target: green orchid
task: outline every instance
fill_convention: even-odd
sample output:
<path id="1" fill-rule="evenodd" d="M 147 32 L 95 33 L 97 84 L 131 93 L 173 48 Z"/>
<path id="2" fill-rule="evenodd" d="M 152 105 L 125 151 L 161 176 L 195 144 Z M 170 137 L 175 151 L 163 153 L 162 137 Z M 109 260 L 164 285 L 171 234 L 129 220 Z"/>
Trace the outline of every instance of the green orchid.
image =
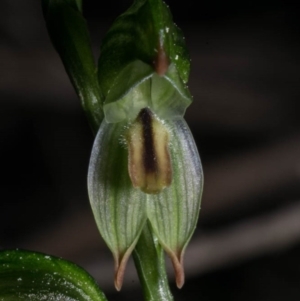
<path id="1" fill-rule="evenodd" d="M 179 288 L 184 283 L 183 256 L 185 248 L 196 226 L 199 212 L 203 181 L 202 169 L 197 149 L 190 131 L 183 118 L 160 120 L 146 107 L 139 114 L 134 122 L 125 121 L 117 123 L 109 123 L 104 119 L 94 142 L 89 169 L 88 186 L 90 200 L 99 231 L 114 255 L 116 272 L 115 277 L 115 285 L 118 291 L 121 287 L 125 266 L 129 256 L 134 248 L 145 223 L 148 218 L 152 228 L 159 241 L 172 260 L 176 275 L 176 281 Z"/>
<path id="2" fill-rule="evenodd" d="M 138 240 L 146 220 L 150 221 L 151 226 L 160 243 L 171 258 L 175 270 L 177 287 L 182 287 L 184 282 L 183 261 L 184 250 L 196 226 L 200 207 L 203 182 L 203 175 L 200 159 L 192 136 L 182 116 L 192 100 L 186 85 L 189 69 L 189 59 L 180 30 L 174 25 L 168 8 L 163 2 L 156 0 L 151 1 L 142 0 L 134 2 L 131 8 L 116 20 L 104 39 L 98 66 L 99 81 L 105 98 L 103 109 L 105 116 L 95 140 L 91 157 L 88 180 L 89 198 L 100 233 L 112 252 L 115 260 L 115 285 L 118 291 L 121 287 L 126 263 Z"/>
<path id="3" fill-rule="evenodd" d="M 149 224 L 151 234 L 160 244 L 171 258 L 175 271 L 177 287 L 182 287 L 184 281 L 183 254 L 196 226 L 199 213 L 203 184 L 203 174 L 200 159 L 191 133 L 183 117 L 186 109 L 193 101 L 186 84 L 190 69 L 190 61 L 181 30 L 174 24 L 168 7 L 160 0 L 135 0 L 132 6 L 115 21 L 103 40 L 98 66 L 94 65 L 86 24 L 81 14 L 81 0 L 43 0 L 44 13 L 51 38 L 64 63 L 65 67 L 80 98 L 93 130 L 97 133 L 91 156 L 88 177 L 88 192 L 96 223 L 103 238 L 113 254 L 115 262 L 115 287 L 121 289 L 125 269 L 128 258 L 141 237 L 147 241 L 143 233 L 144 227 Z"/>

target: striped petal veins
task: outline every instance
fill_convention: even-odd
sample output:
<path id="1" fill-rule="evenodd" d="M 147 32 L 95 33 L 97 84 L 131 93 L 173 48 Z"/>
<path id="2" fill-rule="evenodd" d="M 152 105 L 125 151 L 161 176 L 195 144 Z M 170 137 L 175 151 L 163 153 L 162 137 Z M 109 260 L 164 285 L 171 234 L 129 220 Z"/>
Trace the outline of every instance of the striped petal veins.
<path id="1" fill-rule="evenodd" d="M 200 206 L 203 183 L 203 176 L 201 164 L 197 149 L 190 131 L 183 118 L 161 120 L 148 108 L 143 108 L 133 122 L 108 123 L 103 121 L 94 144 L 89 168 L 88 185 L 90 199 L 93 211 L 100 233 L 114 255 L 116 271 L 115 278 L 115 285 L 117 289 L 121 288 L 125 267 L 129 256 L 134 248 L 146 220 L 149 219 L 152 229 L 162 246 L 170 257 L 175 271 L 177 286 L 181 287 L 184 282 L 183 257 L 184 251 L 196 227 Z"/>

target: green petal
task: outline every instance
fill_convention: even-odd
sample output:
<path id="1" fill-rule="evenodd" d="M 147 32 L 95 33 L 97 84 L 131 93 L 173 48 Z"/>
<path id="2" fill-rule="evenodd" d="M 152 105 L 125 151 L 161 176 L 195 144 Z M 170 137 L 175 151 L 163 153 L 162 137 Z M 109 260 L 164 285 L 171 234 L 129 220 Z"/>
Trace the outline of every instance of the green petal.
<path id="1" fill-rule="evenodd" d="M 108 123 L 112 123 L 119 122 L 123 120 L 131 120 L 136 117 L 139 111 L 143 108 L 147 106 L 151 98 L 150 93 L 150 83 L 148 79 L 153 75 L 153 68 L 139 60 L 136 60 L 127 65 L 120 73 L 117 77 L 105 101 L 104 110 L 105 118 Z M 128 88 L 124 93 L 124 87 Z"/>
<path id="2" fill-rule="evenodd" d="M 82 102 L 82 105 L 87 115 L 93 129 L 96 131 L 103 118 L 102 103 L 102 94 L 98 83 L 96 67 L 92 53 L 90 39 L 86 22 L 81 13 L 81 7 L 82 5 L 80 0 L 42 0 L 44 14 L 49 34 L 53 44 L 61 58 L 72 83 L 78 95 Z"/>
<path id="3" fill-rule="evenodd" d="M 170 127 L 170 150 L 173 172 L 173 180 L 171 185 L 160 193 L 156 195 L 147 195 L 147 214 L 153 229 L 161 244 L 171 258 L 175 270 L 177 286 L 181 288 L 184 282 L 183 259 L 184 251 L 195 229 L 197 223 L 200 207 L 203 184 L 203 174 L 200 160 L 196 146 L 191 133 L 186 123 L 183 119 L 179 119 L 173 122 L 167 120 L 166 125 Z"/>
<path id="4" fill-rule="evenodd" d="M 81 268 L 74 264 L 61 259 L 43 254 L 26 251 L 11 250 L 9 251 L 0 251 L 0 301 L 38 301 L 42 300 L 55 301 L 63 300 L 74 301 L 107 301 L 104 295 L 100 290 L 94 279 L 86 272 Z"/>
<path id="5" fill-rule="evenodd" d="M 180 77 L 174 64 L 171 64 L 168 70 L 164 76 L 160 76 L 155 73 L 151 79 L 151 102 L 149 106 L 160 118 L 165 120 L 172 119 L 176 119 L 183 116 L 187 107 L 191 104 L 192 98 L 188 89 Z"/>
<path id="6" fill-rule="evenodd" d="M 124 123 L 109 124 L 105 121 L 103 121 L 95 140 L 91 156 L 88 178 L 88 183 L 89 197 L 98 228 L 103 238 L 113 254 L 115 262 L 115 285 L 118 290 L 121 289 L 124 272 L 127 261 L 137 241 L 146 220 L 146 195 L 139 190 L 133 188 L 128 173 L 128 156 L 127 151 L 122 143 L 122 136 L 126 129 Z"/>
<path id="7" fill-rule="evenodd" d="M 188 89 L 179 76 L 174 64 L 170 65 L 169 69 L 164 76 L 160 76 L 153 72 L 152 67 L 138 60 L 130 63 L 122 70 L 116 79 L 114 84 L 107 96 L 104 107 L 105 120 L 109 123 L 113 123 L 125 120 L 131 121 L 135 119 L 138 114 L 143 108 L 148 107 L 162 119 L 174 119 L 183 116 L 187 107 L 191 104 L 192 99 Z M 124 92 L 124 87 L 129 87 L 128 90 Z"/>
<path id="8" fill-rule="evenodd" d="M 155 107 L 164 107 L 163 118 L 174 115 L 174 105 L 176 113 L 180 112 L 178 116 L 183 116 L 186 108 L 192 101 L 191 97 L 185 85 L 188 79 L 190 62 L 189 58 L 181 32 L 172 21 L 171 13 L 166 5 L 160 0 L 136 0 L 132 6 L 122 15 L 116 20 L 104 39 L 101 51 L 98 68 L 99 81 L 105 97 L 105 105 L 109 105 L 109 110 L 110 114 L 106 116 L 108 122 L 117 122 L 121 119 L 110 119 L 114 112 L 118 112 L 117 108 L 113 108 L 112 103 L 119 102 L 117 106 L 125 107 L 126 100 L 124 98 L 130 99 L 130 91 L 136 91 L 138 86 L 149 78 L 153 73 L 158 74 L 161 81 L 155 80 L 153 89 L 158 90 L 160 95 L 162 90 L 168 90 L 169 95 L 176 94 L 175 98 L 164 98 L 163 103 L 158 102 L 163 98 L 152 97 L 148 101 L 147 105 L 159 115 L 159 111 Z M 129 107 L 136 109 L 133 114 L 136 116 L 141 108 L 139 104 L 135 105 L 130 104 Z M 170 112 L 166 115 L 167 108 L 170 108 Z M 137 64 L 141 66 L 136 69 Z"/>

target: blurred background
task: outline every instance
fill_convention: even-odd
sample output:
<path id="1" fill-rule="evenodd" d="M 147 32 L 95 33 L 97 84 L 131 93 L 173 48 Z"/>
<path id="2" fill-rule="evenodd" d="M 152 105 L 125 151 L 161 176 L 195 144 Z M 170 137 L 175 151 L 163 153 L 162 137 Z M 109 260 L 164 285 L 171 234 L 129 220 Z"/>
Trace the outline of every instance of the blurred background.
<path id="1" fill-rule="evenodd" d="M 189 86 L 195 100 L 187 112 L 186 117 L 199 148 L 205 175 L 205 187 L 198 227 L 186 252 L 186 284 L 180 291 L 175 288 L 172 269 L 167 258 L 172 290 L 176 300 L 255 301 L 300 300 L 300 92 L 299 83 L 300 57 L 300 21 L 296 9 L 284 1 L 224 1 L 168 0 L 175 21 L 184 32 L 192 60 L 192 68 Z M 87 197 L 86 178 L 93 137 L 79 103 L 58 56 L 48 39 L 39 1 L 1 0 L 0 7 L 0 167 L 1 173 L 0 190 L 0 248 L 23 248 L 63 257 L 84 267 L 95 277 L 110 300 L 142 300 L 141 289 L 131 261 L 126 272 L 122 291 L 116 294 L 113 284 L 113 261 L 96 228 Z M 84 0 L 84 13 L 89 23 L 94 51 L 98 57 L 100 42 L 113 20 L 132 3 L 128 0 L 101 1 Z"/>

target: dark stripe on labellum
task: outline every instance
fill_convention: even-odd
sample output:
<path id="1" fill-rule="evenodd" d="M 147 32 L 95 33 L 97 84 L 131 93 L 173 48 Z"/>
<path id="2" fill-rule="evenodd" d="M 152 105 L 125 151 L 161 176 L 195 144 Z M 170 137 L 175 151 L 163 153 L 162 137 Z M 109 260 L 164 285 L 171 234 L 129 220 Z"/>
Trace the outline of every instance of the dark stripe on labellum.
<path id="1" fill-rule="evenodd" d="M 153 114 L 149 108 L 143 108 L 139 113 L 136 119 L 129 128 L 126 140 L 128 143 L 128 170 L 133 186 L 140 188 L 144 193 L 153 194 L 159 193 L 163 189 L 171 184 L 172 178 L 172 170 L 169 151 L 168 152 L 169 135 L 168 130 L 160 120 Z"/>
<path id="2" fill-rule="evenodd" d="M 153 137 L 152 118 L 153 118 L 152 113 L 149 108 L 145 108 L 140 111 L 139 116 L 142 125 L 143 131 L 144 148 L 143 149 L 143 157 L 145 172 L 148 173 L 152 173 L 157 171 L 157 165 L 155 151 L 154 141 Z"/>

